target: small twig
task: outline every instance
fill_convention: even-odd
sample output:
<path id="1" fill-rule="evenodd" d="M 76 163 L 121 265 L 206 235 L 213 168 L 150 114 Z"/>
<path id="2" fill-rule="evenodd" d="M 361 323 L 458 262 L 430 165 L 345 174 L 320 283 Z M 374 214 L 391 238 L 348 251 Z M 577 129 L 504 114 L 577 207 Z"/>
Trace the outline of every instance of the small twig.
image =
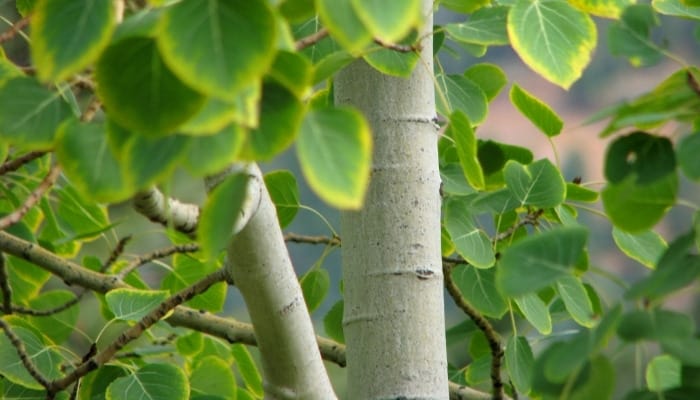
<path id="1" fill-rule="evenodd" d="M 27 198 L 23 204 L 16 210 L 0 219 L 0 230 L 3 230 L 12 225 L 20 221 L 25 214 L 40 200 L 43 195 L 55 182 L 61 171 L 60 167 L 58 165 L 54 165 L 41 183 L 37 187 Z"/>
<path id="2" fill-rule="evenodd" d="M 126 245 L 132 238 L 131 234 L 121 238 L 115 247 L 112 251 L 109 257 L 101 267 L 99 272 L 103 273 L 109 269 L 124 251 Z"/>
<path id="3" fill-rule="evenodd" d="M 90 122 L 94 117 L 97 112 L 101 108 L 101 103 L 99 99 L 95 95 L 91 100 L 87 107 L 83 112 L 81 118 L 80 118 L 82 122 Z"/>
<path id="4" fill-rule="evenodd" d="M 33 151 L 16 158 L 8 161 L 0 165 L 0 175 L 15 171 L 20 168 L 24 165 L 36 159 L 41 157 L 48 153 L 44 151 Z"/>
<path id="5" fill-rule="evenodd" d="M 690 70 L 687 70 L 686 75 L 688 85 L 695 94 L 700 96 L 700 86 L 698 82 L 693 74 Z"/>
<path id="6" fill-rule="evenodd" d="M 9 324 L 4 319 L 0 318 L 0 326 L 4 331 L 7 338 L 8 338 L 15 349 L 22 363 L 27 371 L 39 384 L 48 389 L 51 383 L 43 376 L 32 362 L 22 341 L 12 330 Z"/>
<path id="7" fill-rule="evenodd" d="M 66 376 L 48 383 L 47 390 L 47 396 L 53 396 L 87 374 L 103 365 L 114 357 L 117 352 L 131 342 L 139 337 L 149 328 L 168 314 L 171 310 L 205 291 L 214 284 L 225 280 L 225 269 L 220 269 L 208 275 L 194 284 L 189 286 L 165 300 L 160 306 L 145 316 L 136 324 L 125 331 L 114 341 L 99 353 L 91 357 Z"/>
<path id="8" fill-rule="evenodd" d="M 395 51 L 400 52 L 406 53 L 411 52 L 419 52 L 422 47 L 419 43 L 412 45 L 405 45 L 401 44 L 387 43 L 375 37 L 374 43 L 384 48 Z"/>
<path id="9" fill-rule="evenodd" d="M 22 29 L 28 25 L 30 20 L 28 16 L 21 19 L 15 23 L 6 31 L 0 34 L 0 43 L 10 40 Z"/>
<path id="10" fill-rule="evenodd" d="M 49 316 L 59 313 L 66 310 L 80 302 L 80 301 L 87 291 L 84 290 L 79 293 L 72 299 L 63 304 L 50 309 L 44 310 L 36 310 L 19 306 L 12 306 L 12 311 L 16 313 L 38 317 L 42 317 Z"/>
<path id="11" fill-rule="evenodd" d="M 199 245 L 195 243 L 188 243 L 190 244 L 176 245 L 171 247 L 160 249 L 139 257 L 128 264 L 118 275 L 119 279 L 123 279 L 135 269 L 151 261 L 179 253 L 191 253 L 199 250 Z"/>
<path id="12" fill-rule="evenodd" d="M 3 305 L 3 312 L 6 314 L 12 314 L 12 303 L 11 305 L 12 290 L 9 284 L 9 276 L 6 269 L 5 260 L 4 254 L 0 252 L 0 290 L 2 291 Z"/>
<path id="13" fill-rule="evenodd" d="M 494 236 L 493 241 L 495 243 L 506 239 L 511 236 L 520 228 L 527 225 L 536 226 L 539 224 L 539 219 L 545 211 L 542 209 L 537 209 L 539 210 L 532 211 L 525 215 L 525 217 L 517 223 L 506 230 Z"/>
<path id="14" fill-rule="evenodd" d="M 284 236 L 284 240 L 287 242 L 299 243 L 314 244 L 323 244 L 335 246 L 341 247 L 341 242 L 340 237 L 336 236 L 331 237 L 323 236 L 311 236 L 301 235 L 293 233 L 286 233 Z"/>
<path id="15" fill-rule="evenodd" d="M 451 275 L 451 265 L 443 262 L 444 285 L 450 295 L 455 303 L 475 324 L 485 335 L 489 344 L 492 356 L 491 367 L 491 376 L 493 392 L 493 400 L 504 400 L 504 394 L 503 389 L 504 385 L 501 376 L 501 362 L 504 353 L 498 335 L 488 320 L 479 312 L 469 304 L 466 301 L 462 296 Z"/>
<path id="16" fill-rule="evenodd" d="M 327 28 L 323 28 L 312 34 L 297 40 L 295 44 L 296 50 L 300 51 L 319 42 L 321 40 L 329 35 Z"/>

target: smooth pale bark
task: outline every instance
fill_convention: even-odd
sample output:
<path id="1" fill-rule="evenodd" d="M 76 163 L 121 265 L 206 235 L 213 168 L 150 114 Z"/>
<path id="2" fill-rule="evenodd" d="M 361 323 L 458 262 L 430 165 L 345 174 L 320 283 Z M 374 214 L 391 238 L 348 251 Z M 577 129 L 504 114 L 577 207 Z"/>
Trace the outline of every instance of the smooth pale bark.
<path id="1" fill-rule="evenodd" d="M 229 272 L 246 303 L 261 354 L 266 399 L 331 400 L 336 398 L 321 358 L 311 320 L 279 226 L 275 208 L 266 189 L 259 169 L 255 166 L 249 170 L 251 179 L 258 182 L 249 182 L 249 188 L 254 187 L 260 191 L 259 205 L 244 228 L 234 237 L 228 249 L 228 264 Z"/>
<path id="2" fill-rule="evenodd" d="M 428 35 L 422 43 L 421 59 L 409 80 L 380 74 L 362 61 L 356 62 L 340 73 L 335 80 L 335 103 L 351 105 L 363 111 L 372 128 L 374 142 L 372 174 L 364 207 L 360 211 L 342 213 L 342 254 L 345 304 L 344 331 L 347 346 L 348 398 L 353 400 L 372 399 L 448 399 L 448 390 L 440 238 L 440 207 L 438 162 L 432 63 L 432 36 Z M 430 15 L 433 2 L 429 0 L 423 2 L 425 13 Z M 432 15 L 425 20 L 426 29 L 432 28 Z"/>

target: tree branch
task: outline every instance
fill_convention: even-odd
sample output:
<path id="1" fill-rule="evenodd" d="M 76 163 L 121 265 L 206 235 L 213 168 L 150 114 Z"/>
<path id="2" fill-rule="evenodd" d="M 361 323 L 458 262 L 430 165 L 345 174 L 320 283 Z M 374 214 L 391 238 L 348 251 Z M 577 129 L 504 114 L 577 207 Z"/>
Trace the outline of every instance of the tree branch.
<path id="1" fill-rule="evenodd" d="M 4 253 L 0 252 L 0 289 L 2 292 L 2 300 L 3 312 L 6 314 L 11 314 L 13 310 L 11 302 L 12 293 L 12 289 L 9 285 L 9 276 L 6 269 Z"/>
<path id="2" fill-rule="evenodd" d="M 225 280 L 225 272 L 222 268 L 203 278 L 194 284 L 189 286 L 168 298 L 155 309 L 145 316 L 136 324 L 131 327 L 124 332 L 108 346 L 97 354 L 89 358 L 69 374 L 63 378 L 52 381 L 47 388 L 49 395 L 53 395 L 58 392 L 65 389 L 71 384 L 88 373 L 98 368 L 111 360 L 118 351 L 137 338 L 153 325 L 162 319 L 166 314 L 177 306 L 204 292 L 214 284 Z"/>
<path id="3" fill-rule="evenodd" d="M 19 31 L 28 25 L 30 20 L 28 16 L 19 20 L 15 23 L 6 31 L 0 34 L 0 44 L 12 39 Z"/>
<path id="4" fill-rule="evenodd" d="M 153 222 L 159 223 L 165 226 L 171 226 L 175 229 L 189 236 L 194 237 L 197 227 L 200 210 L 198 206 L 181 202 L 175 199 L 165 197 L 157 188 L 153 187 L 136 195 L 133 200 L 134 208 L 140 213 Z"/>
<path id="5" fill-rule="evenodd" d="M 300 51 L 319 42 L 321 40 L 329 35 L 327 28 L 322 28 L 316 32 L 300 39 L 296 41 L 295 45 L 296 51 Z"/>
<path id="6" fill-rule="evenodd" d="M 16 210 L 0 219 L 0 230 L 3 230 L 20 221 L 25 214 L 40 200 L 43 195 L 55 182 L 61 171 L 60 167 L 58 165 L 54 165 L 50 170 L 46 176 L 33 192 L 31 192 L 23 204 Z"/>
<path id="7" fill-rule="evenodd" d="M 335 246 L 341 246 L 341 242 L 340 237 L 336 236 L 331 237 L 323 236 L 310 236 L 302 235 L 294 233 L 286 233 L 284 236 L 284 240 L 287 242 L 299 243 L 314 244 L 323 244 Z"/>
<path id="8" fill-rule="evenodd" d="M 119 272 L 118 277 L 122 280 L 135 269 L 151 261 L 169 256 L 178 253 L 191 253 L 199 250 L 199 246 L 195 243 L 188 243 L 190 244 L 178 245 L 156 250 L 148 254 L 143 255 L 132 261 L 123 269 Z"/>
<path id="9" fill-rule="evenodd" d="M 443 263 L 443 270 L 445 287 L 455 303 L 459 308 L 463 310 L 483 333 L 486 337 L 490 347 L 492 356 L 491 367 L 491 376 L 493 391 L 493 400 L 504 400 L 503 385 L 501 377 L 501 363 L 503 355 L 503 350 L 498 335 L 488 320 L 479 312 L 469 304 L 466 301 L 462 296 L 451 275 L 451 266 L 447 263 Z"/>
<path id="10" fill-rule="evenodd" d="M 0 175 L 15 171 L 24 165 L 30 162 L 47 154 L 47 152 L 41 151 L 34 151 L 22 155 L 14 159 L 4 162 L 0 167 Z"/>

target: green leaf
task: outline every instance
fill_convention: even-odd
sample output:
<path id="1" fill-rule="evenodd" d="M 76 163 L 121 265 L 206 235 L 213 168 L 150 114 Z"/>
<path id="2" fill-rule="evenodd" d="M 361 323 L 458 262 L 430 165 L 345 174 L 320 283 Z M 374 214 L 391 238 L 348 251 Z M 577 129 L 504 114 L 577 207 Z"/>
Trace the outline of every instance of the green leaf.
<path id="1" fill-rule="evenodd" d="M 78 317 L 79 307 L 77 304 L 60 312 L 52 314 L 48 316 L 29 317 L 28 321 L 54 343 L 59 344 L 66 342 L 74 331 Z M 76 297 L 72 292 L 65 290 L 52 290 L 42 293 L 29 301 L 29 306 L 35 310 L 50 310 L 73 301 Z"/>
<path id="2" fill-rule="evenodd" d="M 87 200 L 71 185 L 66 185 L 59 190 L 53 191 L 56 195 L 56 216 L 59 224 L 65 235 L 74 238 L 89 239 L 98 236 L 110 226 L 107 209 L 104 205 Z"/>
<path id="3" fill-rule="evenodd" d="M 570 4 L 579 9 L 590 14 L 597 16 L 615 19 L 618 19 L 626 7 L 634 3 L 634 0 L 570 0 Z"/>
<path id="4" fill-rule="evenodd" d="M 168 297 L 168 291 L 141 290 L 126 288 L 120 288 L 109 291 L 104 297 L 110 310 L 117 319 L 128 321 L 138 321 L 161 305 Z"/>
<path id="5" fill-rule="evenodd" d="M 148 364 L 142 367 L 135 373 L 115 380 L 108 388 L 106 397 L 110 400 L 151 399 L 186 400 L 189 398 L 190 387 L 187 378 L 180 368 L 172 364 L 160 364 Z"/>
<path id="6" fill-rule="evenodd" d="M 678 145 L 677 156 L 681 168 L 687 177 L 696 181 L 700 181 L 700 157 L 697 157 L 697 154 L 700 154 L 700 133 L 695 133 L 682 139 Z"/>
<path id="7" fill-rule="evenodd" d="M 330 286 L 330 278 L 327 270 L 320 268 L 314 268 L 301 277 L 300 282 L 306 304 L 309 311 L 311 313 L 321 305 L 327 294 Z"/>
<path id="8" fill-rule="evenodd" d="M 304 119 L 297 145 L 297 153 L 302 171 L 310 186 L 323 200 L 336 207 L 346 209 L 356 209 L 361 207 L 368 184 L 371 162 L 371 139 L 370 128 L 361 114 L 354 110 L 346 108 L 323 108 L 310 110 Z"/>
<path id="9" fill-rule="evenodd" d="M 248 177 L 244 174 L 240 173 L 231 175 L 212 190 L 203 208 L 200 218 L 198 234 L 203 255 L 208 259 L 215 258 L 218 254 L 229 242 L 233 233 L 234 226 L 239 217 L 247 197 Z"/>
<path id="10" fill-rule="evenodd" d="M 305 106 L 297 99 L 295 95 L 279 84 L 272 82 L 266 82 L 263 86 L 263 92 L 260 106 L 260 121 L 258 127 L 250 131 L 242 152 L 242 157 L 253 160 L 269 160 L 290 146 L 296 137 L 304 117 Z"/>
<path id="11" fill-rule="evenodd" d="M 207 0 L 194 2 L 190 1 L 180 2 L 166 9 L 162 18 L 158 38 L 158 47 L 162 53 L 164 60 L 180 79 L 200 91 L 224 99 L 234 100 L 240 91 L 261 78 L 273 61 L 276 48 L 276 24 L 274 16 L 266 1 Z"/>
<path id="12" fill-rule="evenodd" d="M 511 101 L 522 114 L 547 136 L 551 137 L 559 135 L 563 127 L 563 122 L 559 116 L 546 104 L 514 83 L 509 94 Z"/>
<path id="13" fill-rule="evenodd" d="M 96 65 L 95 77 L 98 84 L 97 91 L 110 116 L 122 126 L 145 135 L 157 136 L 170 133 L 197 113 L 204 104 L 206 98 L 181 82 L 164 63 L 154 41 L 148 38 L 136 37 L 123 40 L 109 46 L 102 54 Z M 180 4 L 194 4 L 191 2 L 184 2 Z M 191 27 L 196 24 L 186 24 Z"/>
<path id="14" fill-rule="evenodd" d="M 560 204 L 564 201 L 566 194 L 566 185 L 558 169 L 547 159 L 542 159 L 528 165 L 523 165 L 514 161 L 507 161 L 504 171 L 504 176 L 507 186 L 522 205 L 528 205 L 541 208 L 549 208 L 554 207 Z"/>
<path id="15" fill-rule="evenodd" d="M 162 137 L 152 137 L 135 134 L 131 134 L 118 155 L 121 159 L 121 168 L 126 180 L 140 189 L 145 188 L 164 179 L 170 175 L 181 162 L 187 151 L 190 143 L 190 137 L 179 135 L 170 135 Z"/>
<path id="16" fill-rule="evenodd" d="M 643 265 L 649 268 L 655 268 L 656 264 L 666 249 L 667 245 L 663 238 L 657 232 L 649 230 L 637 233 L 628 233 L 616 227 L 613 227 L 612 235 L 615 242 L 619 249 L 629 257 L 639 262 Z"/>
<path id="17" fill-rule="evenodd" d="M 696 19 L 700 19 L 700 8 L 697 8 L 698 4 L 690 4 L 692 0 L 652 0 L 652 6 L 658 13 L 668 15 L 689 18 Z"/>
<path id="18" fill-rule="evenodd" d="M 575 390 L 571 397 L 572 400 L 607 399 L 613 398 L 613 394 L 616 386 L 616 370 L 610 361 L 604 355 L 600 354 L 594 357 L 590 362 L 589 374 L 586 382 Z"/>
<path id="19" fill-rule="evenodd" d="M 358 15 L 351 4 L 351 0 L 318 0 L 316 2 L 318 13 L 322 23 L 328 30 L 333 38 L 346 50 L 350 53 L 357 55 L 369 45 L 372 41 L 372 35 L 363 24 Z"/>
<path id="20" fill-rule="evenodd" d="M 513 160 L 523 164 L 530 164 L 533 159 L 533 154 L 529 149 L 522 147 L 510 145 L 489 140 L 479 140 L 478 158 L 485 175 L 491 175 L 502 170 L 508 160 Z"/>
<path id="21" fill-rule="evenodd" d="M 248 349 L 242 344 L 233 344 L 231 350 L 235 361 L 234 362 L 242 378 L 246 388 L 260 398 L 263 398 L 263 389 L 262 378 Z"/>
<path id="22" fill-rule="evenodd" d="M 21 16 L 25 17 L 31 13 L 33 11 L 38 0 L 16 0 L 16 7 L 18 12 Z"/>
<path id="23" fill-rule="evenodd" d="M 445 134 L 454 139 L 458 157 L 465 177 L 473 188 L 482 191 L 485 187 L 483 172 L 477 156 L 477 142 L 475 134 L 471 124 L 465 114 L 458 110 L 450 115 L 450 122 Z"/>
<path id="24" fill-rule="evenodd" d="M 595 46 L 597 35 L 595 25 L 589 15 L 576 9 L 563 0 L 517 0 L 508 15 L 508 31 L 512 47 L 529 67 L 549 81 L 567 89 L 579 78 L 590 60 L 591 53 Z"/>
<path id="25" fill-rule="evenodd" d="M 454 111 L 458 110 L 466 114 L 470 122 L 475 125 L 479 125 L 484 121 L 487 114 L 488 102 L 486 95 L 479 85 L 478 85 L 465 76 L 457 75 L 443 75 L 441 74 L 436 76 L 437 85 L 435 89 L 436 91 L 436 106 L 439 113 L 448 118 Z"/>
<path id="26" fill-rule="evenodd" d="M 528 341 L 525 337 L 517 336 L 511 336 L 507 342 L 505 352 L 505 364 L 512 382 L 518 392 L 524 394 L 528 394 L 531 388 L 532 374 L 534 363 L 534 357 Z"/>
<path id="27" fill-rule="evenodd" d="M 505 45 L 509 43 L 506 23 L 509 7 L 505 6 L 497 6 L 493 7 L 482 8 L 476 11 L 470 16 L 468 21 L 461 23 L 452 23 L 445 25 L 446 32 L 455 40 L 467 43 L 483 45 Z"/>
<path id="28" fill-rule="evenodd" d="M 671 339 L 664 340 L 661 344 L 663 351 L 673 356 L 682 362 L 684 365 L 696 367 L 700 367 L 700 340 L 696 338 L 688 338 L 684 339 Z"/>
<path id="29" fill-rule="evenodd" d="M 236 398 L 237 387 L 237 383 L 229 364 L 215 356 L 208 356 L 199 360 L 191 372 L 189 379 L 189 383 L 192 396 L 197 395 L 207 395 L 220 396 L 221 398 L 228 399 Z"/>
<path id="30" fill-rule="evenodd" d="M 212 135 L 194 137 L 190 137 L 187 147 L 186 154 L 183 161 L 186 168 L 195 175 L 201 176 L 209 174 L 213 174 L 222 170 L 228 165 L 235 161 L 244 143 L 246 131 L 239 125 L 235 124 L 231 124 Z"/>
<path id="31" fill-rule="evenodd" d="M 651 41 L 651 33 L 652 29 L 660 24 L 657 15 L 649 5 L 645 4 L 631 5 L 624 9 L 621 18 L 610 26 L 608 30 L 608 44 L 611 54 L 628 58 L 630 64 L 636 67 L 647 66 L 652 65 L 660 61 L 664 56 L 662 50 L 655 44 Z"/>
<path id="32" fill-rule="evenodd" d="M 483 230 L 476 227 L 473 216 L 470 212 L 469 203 L 463 198 L 452 198 L 447 203 L 444 210 L 444 216 L 445 226 L 459 254 L 471 265 L 478 268 L 489 268 L 493 266 L 495 262 L 495 256 L 490 239 Z"/>
<path id="33" fill-rule="evenodd" d="M 107 131 L 104 123 L 81 123 L 76 120 L 71 120 L 61 125 L 57 135 L 56 156 L 66 176 L 80 193 L 82 197 L 102 202 L 116 202 L 129 198 L 135 190 L 127 181 L 122 172 L 120 162 L 112 151 L 108 142 Z"/>
<path id="34" fill-rule="evenodd" d="M 372 34 L 375 37 L 386 42 L 395 42 L 402 38 L 408 33 L 410 29 L 420 26 L 420 22 L 422 18 L 422 9 L 420 0 L 409 0 L 397 2 L 387 2 L 372 0 L 350 0 L 353 7 L 358 16 Z"/>
<path id="35" fill-rule="evenodd" d="M 126 372 L 124 368 L 108 364 L 101 367 L 97 370 L 85 376 L 81 381 L 79 388 L 78 397 L 79 399 L 102 400 L 106 400 L 106 394 L 107 388 L 115 379 L 125 376 Z"/>
<path id="36" fill-rule="evenodd" d="M 489 101 L 493 100 L 500 92 L 507 82 L 507 77 L 501 68 L 495 64 L 485 63 L 481 63 L 470 66 L 464 73 L 464 76 L 478 85 L 484 93 Z"/>
<path id="37" fill-rule="evenodd" d="M 552 331 L 552 321 L 550 313 L 546 303 L 534 292 L 525 294 L 514 299 L 518 307 L 525 317 L 530 323 L 536 329 L 543 335 L 549 335 Z"/>
<path id="38" fill-rule="evenodd" d="M 344 338 L 343 327 L 342 322 L 343 316 L 344 304 L 343 300 L 338 300 L 332 307 L 326 315 L 323 320 L 324 328 L 327 335 L 332 339 L 336 341 L 341 343 L 345 343 Z"/>
<path id="39" fill-rule="evenodd" d="M 515 243 L 504 251 L 496 275 L 497 283 L 503 294 L 510 296 L 518 296 L 533 292 L 548 286 L 563 277 L 571 273 L 572 268 L 578 260 L 583 252 L 587 237 L 587 230 L 581 227 L 558 227 L 545 232 L 527 237 Z"/>
<path id="40" fill-rule="evenodd" d="M 442 184 L 442 189 L 443 193 L 451 195 L 464 196 L 475 192 L 466 180 L 463 170 L 459 164 L 455 163 L 450 163 L 443 166 L 440 171 Z"/>
<path id="41" fill-rule="evenodd" d="M 681 364 L 678 359 L 668 355 L 660 355 L 653 358 L 647 365 L 645 374 L 647 386 L 650 390 L 659 392 L 682 386 L 681 377 Z"/>
<path id="42" fill-rule="evenodd" d="M 59 368 L 64 361 L 63 356 L 51 347 L 47 347 L 48 344 L 41 340 L 32 330 L 18 326 L 12 327 L 16 336 L 20 339 L 24 346 L 27 357 L 44 377 L 49 380 L 57 379 L 63 375 L 62 371 Z M 0 374 L 9 381 L 30 389 L 41 390 L 45 388 L 37 382 L 27 371 L 20 359 L 14 346 L 4 333 L 0 336 Z"/>
<path id="43" fill-rule="evenodd" d="M 300 206 L 299 195 L 296 178 L 290 171 L 283 170 L 268 172 L 263 178 L 271 198 L 276 207 L 277 213 L 281 228 L 284 228 L 292 222 L 298 211 Z"/>
<path id="44" fill-rule="evenodd" d="M 666 250 L 658 262 L 658 265 L 651 275 L 632 286 L 626 294 L 626 298 L 638 298 L 643 296 L 649 299 L 656 299 L 669 294 L 694 282 L 700 274 L 700 256 L 694 254 L 690 254 L 691 249 L 695 243 L 695 232 L 691 232 L 681 236 L 674 241 Z"/>
<path id="45" fill-rule="evenodd" d="M 33 14 L 31 34 L 31 52 L 33 63 L 36 67 L 38 77 L 43 81 L 50 81 L 55 82 L 62 81 L 86 67 L 98 57 L 100 53 L 108 44 L 115 25 L 114 5 L 112 1 L 106 0 L 43 0 Z"/>
<path id="46" fill-rule="evenodd" d="M 306 57 L 298 53 L 286 51 L 279 51 L 270 70 L 268 72 L 268 76 L 294 94 L 297 98 L 302 99 L 306 96 L 312 83 L 313 75 L 313 69 L 311 64 Z"/>
<path id="47" fill-rule="evenodd" d="M 260 91 L 256 90 L 251 87 L 250 99 L 246 97 L 245 93 L 241 94 L 237 100 L 232 103 L 212 97 L 208 98 L 201 109 L 189 120 L 179 128 L 179 131 L 187 135 L 198 136 L 206 136 L 213 135 L 219 132 L 235 121 L 245 126 L 256 126 L 258 117 L 257 111 L 248 113 L 245 109 L 247 107 L 246 102 L 254 102 L 256 107 L 259 100 Z"/>
<path id="48" fill-rule="evenodd" d="M 469 265 L 459 265 L 452 270 L 452 277 L 460 292 L 470 305 L 486 316 L 496 318 L 500 318 L 507 310 L 507 304 L 496 288 L 495 281 L 495 269 L 479 269 Z"/>
<path id="49" fill-rule="evenodd" d="M 56 130 L 62 122 L 71 116 L 70 108 L 63 100 L 58 92 L 53 92 L 40 85 L 35 79 L 20 77 L 6 81 L 0 88 L 0 139 L 32 149 L 47 149 L 52 146 Z"/>
<path id="50" fill-rule="evenodd" d="M 317 84 L 332 77 L 335 73 L 349 64 L 356 59 L 349 53 L 344 51 L 338 51 L 330 54 L 323 58 L 315 64 L 314 71 L 313 84 Z"/>
<path id="51" fill-rule="evenodd" d="M 492 360 L 491 354 L 486 354 L 473 360 L 467 367 L 464 373 L 466 381 L 469 385 L 476 386 L 485 384 L 490 381 L 490 375 Z"/>
<path id="52" fill-rule="evenodd" d="M 662 341 L 682 339 L 688 339 L 693 335 L 694 329 L 694 323 L 688 315 L 671 311 L 658 309 L 651 310 L 635 310 L 624 314 L 618 326 L 617 331 L 619 337 L 626 341 L 636 341 L 643 340 Z"/>
<path id="53" fill-rule="evenodd" d="M 626 231 L 635 232 L 647 230 L 654 226 L 666 213 L 675 202 L 678 189 L 678 177 L 674 173 L 645 186 L 633 183 L 634 178 L 629 178 L 618 184 L 609 184 L 602 192 L 602 197 L 604 208 L 614 225 Z"/>
<path id="54" fill-rule="evenodd" d="M 622 182 L 629 176 L 635 176 L 635 184 L 648 184 L 675 173 L 676 163 L 672 142 L 667 138 L 649 134 L 644 132 L 635 132 L 631 134 L 619 137 L 612 142 L 607 150 L 605 162 L 605 175 L 610 183 L 615 184 Z"/>
<path id="55" fill-rule="evenodd" d="M 595 325 L 593 306 L 585 288 L 578 277 L 570 275 L 565 275 L 557 280 L 556 287 L 559 294 L 568 312 L 574 320 L 580 325 L 589 328 Z"/>
<path id="56" fill-rule="evenodd" d="M 596 202 L 600 196 L 598 192 L 578 184 L 567 182 L 566 185 L 566 201 Z"/>
<path id="57" fill-rule="evenodd" d="M 440 6 L 446 7 L 446 8 L 460 13 L 467 14 L 471 13 L 479 9 L 488 5 L 492 0 L 440 0 Z"/>
<path id="58" fill-rule="evenodd" d="M 191 285 L 200 280 L 210 273 L 214 272 L 219 267 L 214 263 L 204 263 L 191 256 L 184 254 L 177 254 L 173 256 L 171 271 L 163 278 L 161 285 L 161 289 L 174 293 L 179 291 Z M 226 298 L 227 286 L 223 283 L 218 283 L 213 285 L 205 292 L 198 295 L 185 303 L 189 307 L 214 313 L 221 311 L 223 307 Z"/>
<path id="59" fill-rule="evenodd" d="M 403 52 L 379 47 L 375 47 L 364 56 L 364 60 L 371 66 L 384 74 L 407 78 L 410 76 L 419 59 L 418 53 L 412 52 Z"/>

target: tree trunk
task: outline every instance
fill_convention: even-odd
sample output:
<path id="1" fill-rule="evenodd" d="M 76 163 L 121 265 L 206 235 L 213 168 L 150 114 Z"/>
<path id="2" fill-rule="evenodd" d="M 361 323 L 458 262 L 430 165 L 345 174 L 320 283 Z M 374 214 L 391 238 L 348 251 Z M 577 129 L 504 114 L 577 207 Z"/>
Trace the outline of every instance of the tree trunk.
<path id="1" fill-rule="evenodd" d="M 335 104 L 347 104 L 360 108 L 372 126 L 374 143 L 372 174 L 363 210 L 342 213 L 342 252 L 345 304 L 344 331 L 347 345 L 348 399 L 448 399 L 448 390 L 440 238 L 440 213 L 439 178 L 432 63 L 432 35 L 422 41 L 421 59 L 409 79 L 386 76 L 374 70 L 363 61 L 356 62 L 337 75 L 335 83 Z M 425 32 L 432 28 L 432 0 L 424 0 Z"/>

